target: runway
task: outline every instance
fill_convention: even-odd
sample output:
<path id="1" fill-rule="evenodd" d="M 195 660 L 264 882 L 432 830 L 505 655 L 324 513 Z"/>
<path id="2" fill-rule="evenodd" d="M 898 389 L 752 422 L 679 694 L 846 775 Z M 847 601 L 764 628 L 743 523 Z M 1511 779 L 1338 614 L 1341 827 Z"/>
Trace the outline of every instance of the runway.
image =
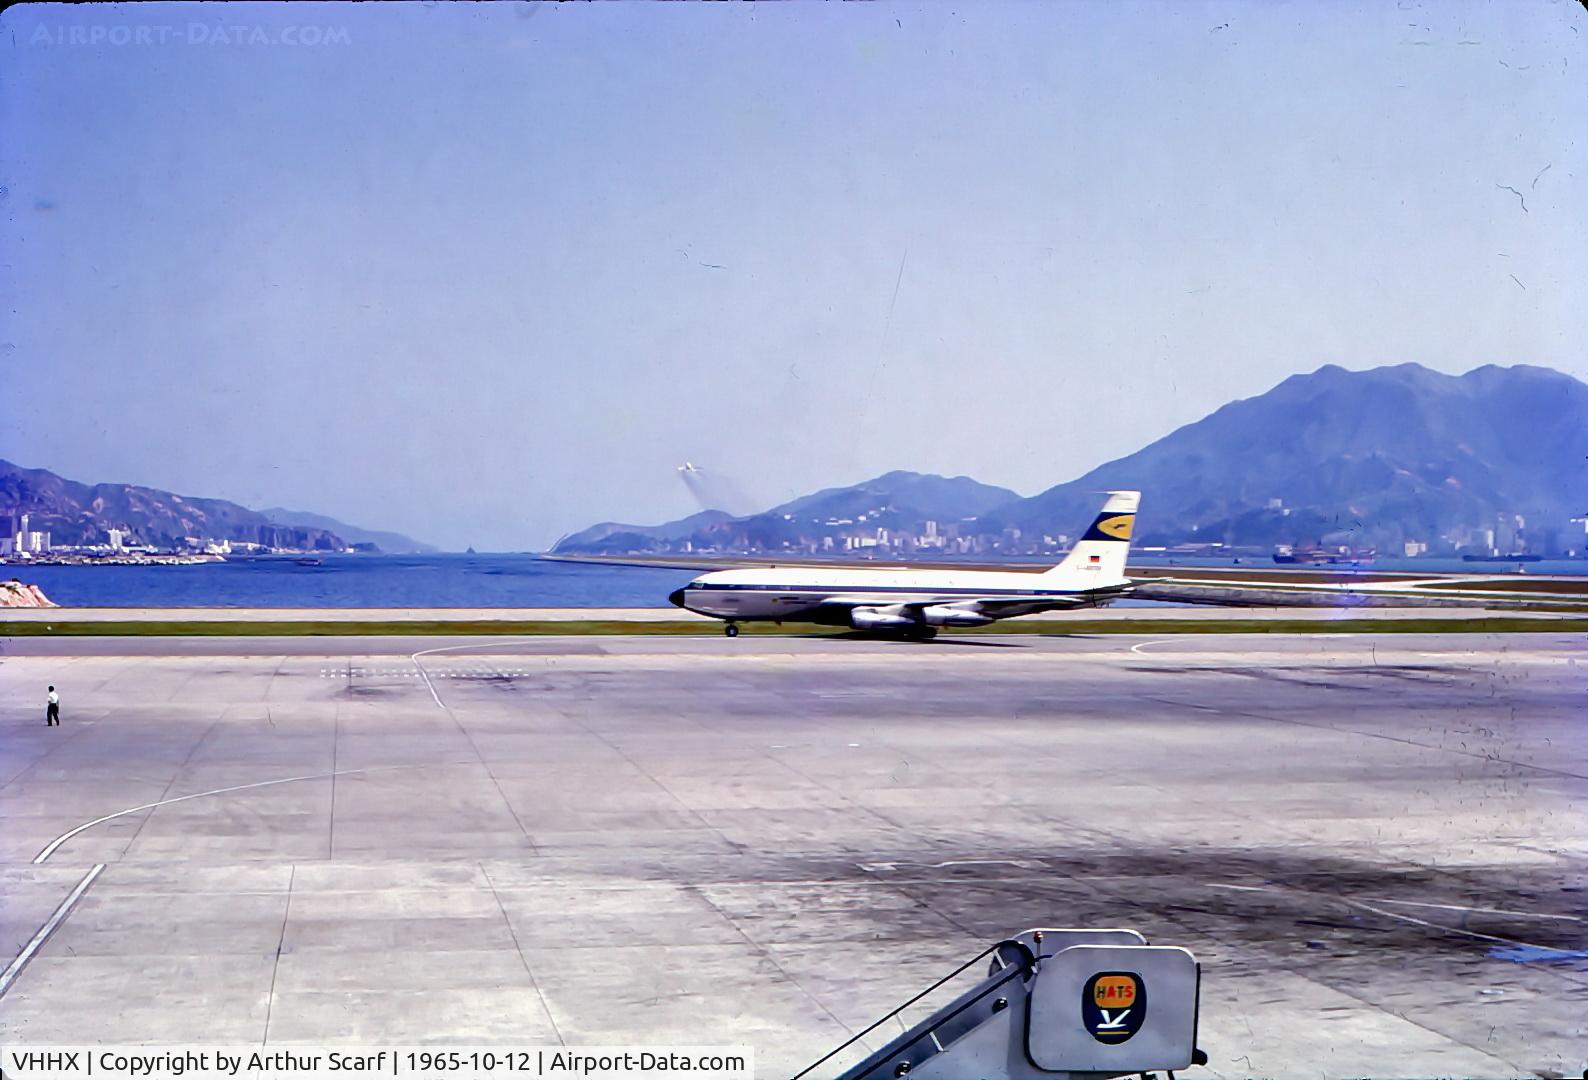
<path id="1" fill-rule="evenodd" d="M 997 938 L 1034 925 L 1135 926 L 1155 942 L 1189 946 L 1204 963 L 1200 1042 L 1211 1064 L 1183 1075 L 1578 1075 L 1588 1064 L 1588 679 L 1582 635 L 974 636 L 923 644 L 833 637 L 540 637 L 520 642 L 447 638 L 13 638 L 0 669 L 0 965 L 33 948 L 0 993 L 0 1042 L 750 1043 L 763 1076 L 788 1075 Z M 62 690 L 63 727 L 41 723 L 47 683 Z"/>
<path id="2" fill-rule="evenodd" d="M 96 607 L 18 608 L 0 609 L 0 622 L 16 624 L 305 622 L 328 623 L 397 623 L 439 621 L 451 623 L 612 621 L 644 624 L 656 622 L 699 622 L 703 628 L 721 628 L 720 620 L 671 606 L 663 608 L 396 608 L 112 608 Z M 1200 607 L 1144 601 L 1126 601 L 1076 614 L 1088 620 L 1118 621 L 1187 620 L 1214 622 L 1266 617 L 1324 623 L 1344 618 L 1382 620 L 1427 619 L 1469 620 L 1502 617 L 1555 618 L 1555 613 L 1500 608 L 1352 607 L 1315 608 L 1275 607 Z M 1052 612 L 1014 618 L 1013 622 L 1054 620 Z"/>

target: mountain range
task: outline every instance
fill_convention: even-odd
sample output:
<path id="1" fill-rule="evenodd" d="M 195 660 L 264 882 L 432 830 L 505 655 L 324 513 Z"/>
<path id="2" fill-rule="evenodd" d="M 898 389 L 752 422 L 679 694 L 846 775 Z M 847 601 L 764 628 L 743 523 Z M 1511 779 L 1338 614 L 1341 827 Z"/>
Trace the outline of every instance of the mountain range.
<path id="1" fill-rule="evenodd" d="M 1486 365 L 1458 377 L 1403 363 L 1358 372 L 1331 365 L 1287 379 L 1266 393 L 1232 403 L 1145 446 L 1029 498 L 973 480 L 895 472 L 848 487 L 830 488 L 748 517 L 700 514 L 654 527 L 608 523 L 561 540 L 558 552 L 886 550 L 1039 551 L 1064 546 L 1095 510 L 1100 491 L 1124 488 L 1145 492 L 1136 536 L 1142 546 L 1219 543 L 1234 546 L 1316 544 L 1432 552 L 1529 550 L 1548 553 L 1583 548 L 1582 518 L 1588 509 L 1588 384 L 1549 368 Z"/>
<path id="2" fill-rule="evenodd" d="M 1144 544 L 1207 540 L 1249 544 L 1339 542 L 1398 547 L 1408 541 L 1456 550 L 1475 547 L 1478 532 L 1516 528 L 1516 516 L 1535 549 L 1557 549 L 1588 506 L 1588 384 L 1556 371 L 1532 366 L 1483 366 L 1460 376 L 1442 374 L 1413 363 L 1354 372 L 1332 365 L 1289 378 L 1261 396 L 1235 401 L 1139 450 L 1034 496 L 998 509 L 984 523 L 988 529 L 1038 529 L 1089 514 L 1095 491 L 1129 486 L 1145 492 L 1138 534 Z"/>
<path id="3" fill-rule="evenodd" d="M 1377 547 L 1382 550 L 1485 553 L 1582 551 L 1588 506 L 1588 384 L 1557 371 L 1533 366 L 1483 366 L 1458 377 L 1405 363 L 1357 372 L 1332 365 L 1288 378 L 1265 393 L 1229 404 L 1128 454 L 1029 497 L 973 479 L 894 471 L 860 483 L 827 488 L 757 513 L 738 516 L 713 508 L 656 526 L 607 521 L 562 538 L 553 550 L 574 553 L 702 552 L 771 553 L 1045 552 L 1066 546 L 1095 510 L 1100 491 L 1124 488 L 1144 491 L 1136 538 L 1140 546 L 1204 545 Z M 157 547 L 180 547 L 191 537 L 306 550 L 339 550 L 355 544 L 397 553 L 435 550 L 404 535 L 363 529 L 319 514 L 278 508 L 256 511 L 226 500 L 191 497 L 137 485 L 81 483 L 0 460 L 0 526 L 27 513 L 30 529 L 48 531 L 56 545 L 104 544 L 112 528 Z"/>
<path id="4" fill-rule="evenodd" d="M 563 538 L 553 549 L 560 553 L 630 553 L 686 550 L 773 551 L 809 544 L 812 538 L 853 536 L 874 540 L 879 529 L 890 535 L 914 535 L 928 529 L 927 522 L 969 520 L 1018 498 L 1015 492 L 961 476 L 952 478 L 896 470 L 860 484 L 825 489 L 795 499 L 764 512 L 738 518 L 712 509 L 672 522 L 650 527 L 607 522 Z"/>
<path id="5" fill-rule="evenodd" d="M 333 551 L 386 537 L 394 546 L 379 545 L 383 551 L 426 550 L 425 546 L 397 534 L 371 533 L 322 516 L 277 510 L 256 511 L 226 500 L 185 496 L 154 488 L 117 483 L 82 484 L 44 469 L 26 468 L 0 459 L 0 523 L 16 529 L 21 515 L 28 515 L 30 531 L 48 532 L 55 546 L 106 544 L 111 528 L 127 533 L 127 541 L 164 548 L 181 547 L 188 539 L 221 540 L 300 550 Z"/>

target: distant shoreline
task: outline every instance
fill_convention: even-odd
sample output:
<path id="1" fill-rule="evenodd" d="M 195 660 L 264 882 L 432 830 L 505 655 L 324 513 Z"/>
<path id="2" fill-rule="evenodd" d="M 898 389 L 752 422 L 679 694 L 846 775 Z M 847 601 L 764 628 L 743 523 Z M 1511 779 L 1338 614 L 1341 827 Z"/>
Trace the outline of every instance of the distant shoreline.
<path id="1" fill-rule="evenodd" d="M 43 566 L 138 566 L 161 565 L 191 565 L 226 562 L 225 558 L 219 554 L 203 553 L 187 554 L 116 554 L 94 555 L 70 554 L 38 556 L 26 559 L 0 560 L 0 566 L 25 568 Z"/>

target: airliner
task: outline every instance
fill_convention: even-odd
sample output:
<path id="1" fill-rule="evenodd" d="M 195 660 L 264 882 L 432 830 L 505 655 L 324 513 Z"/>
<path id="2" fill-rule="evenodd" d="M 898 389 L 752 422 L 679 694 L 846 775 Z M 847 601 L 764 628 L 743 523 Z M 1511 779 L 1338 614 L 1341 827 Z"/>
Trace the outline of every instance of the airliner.
<path id="1" fill-rule="evenodd" d="M 1138 491 L 1114 491 L 1084 535 L 1059 564 L 1042 573 L 1014 572 L 806 567 L 737 569 L 707 573 L 669 595 L 670 602 L 687 610 L 725 620 L 727 637 L 738 636 L 740 623 L 753 621 L 796 622 L 889 632 L 922 639 L 934 637 L 940 627 L 980 627 L 1000 619 L 1047 611 L 1102 606 L 1128 593 L 1134 585 L 1124 574 L 1133 523 L 1141 499 Z"/>

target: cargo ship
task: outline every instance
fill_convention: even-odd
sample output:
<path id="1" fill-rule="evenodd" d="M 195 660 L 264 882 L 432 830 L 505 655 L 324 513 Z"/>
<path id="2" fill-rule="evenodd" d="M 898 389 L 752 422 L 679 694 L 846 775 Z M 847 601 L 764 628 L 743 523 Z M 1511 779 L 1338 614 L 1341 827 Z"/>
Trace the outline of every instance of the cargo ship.
<path id="1" fill-rule="evenodd" d="M 1281 545 L 1273 554 L 1273 562 L 1277 564 L 1302 565 L 1356 565 L 1371 562 L 1376 558 L 1376 548 L 1348 549 L 1327 549 L 1318 547 L 1293 548 Z"/>

